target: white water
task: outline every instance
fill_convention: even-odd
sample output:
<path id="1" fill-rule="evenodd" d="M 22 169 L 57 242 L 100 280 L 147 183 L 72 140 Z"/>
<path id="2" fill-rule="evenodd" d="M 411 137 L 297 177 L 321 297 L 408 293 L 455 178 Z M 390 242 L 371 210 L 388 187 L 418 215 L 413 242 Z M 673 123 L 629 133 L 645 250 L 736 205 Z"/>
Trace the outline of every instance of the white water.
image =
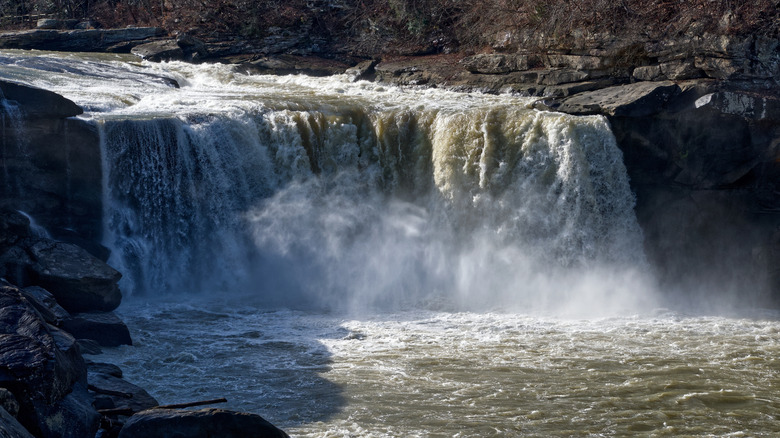
<path id="1" fill-rule="evenodd" d="M 120 309 L 132 329 L 137 346 L 109 351 L 105 357 L 121 364 L 130 378 L 148 387 L 164 402 L 226 395 L 234 408 L 253 410 L 302 436 L 459 436 L 647 434 L 668 435 L 746 434 L 770 436 L 778 414 L 777 321 L 694 317 L 655 311 L 660 305 L 641 250 L 642 238 L 621 156 L 606 120 L 600 117 L 574 117 L 528 109 L 526 99 L 395 88 L 331 78 L 243 76 L 223 66 L 129 64 L 126 59 L 110 56 L 0 52 L 1 76 L 52 89 L 81 104 L 100 129 L 104 160 L 107 245 L 115 251 L 110 261 L 124 273 L 123 290 L 133 296 Z M 182 87 L 174 88 L 163 78 L 174 78 Z M 177 303 L 152 300 L 160 294 Z"/>

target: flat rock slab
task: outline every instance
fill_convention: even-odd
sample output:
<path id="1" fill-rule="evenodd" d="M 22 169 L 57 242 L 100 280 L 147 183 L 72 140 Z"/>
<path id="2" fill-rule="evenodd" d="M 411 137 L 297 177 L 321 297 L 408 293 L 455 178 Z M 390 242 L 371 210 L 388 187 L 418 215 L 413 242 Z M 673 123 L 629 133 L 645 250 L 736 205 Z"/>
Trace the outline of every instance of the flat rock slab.
<path id="1" fill-rule="evenodd" d="M 132 345 L 131 337 L 128 329 L 124 322 L 113 312 L 92 312 L 88 313 L 75 314 L 70 318 L 64 320 L 62 324 L 62 328 L 70 333 L 77 339 L 88 339 L 96 341 L 102 346 L 109 347 L 113 347 L 121 345 Z"/>
<path id="2" fill-rule="evenodd" d="M 79 51 L 86 52 L 107 51 L 113 46 L 125 42 L 143 40 L 164 35 L 164 30 L 160 28 L 146 27 L 138 27 L 137 28 L 107 29 L 65 30 L 36 29 L 32 30 L 0 33 L 0 48 L 29 49 L 63 51 Z"/>
<path id="3" fill-rule="evenodd" d="M 111 374 L 104 373 L 95 368 L 89 369 L 87 378 L 90 390 L 96 393 L 107 396 L 111 398 L 116 408 L 123 408 L 130 409 L 134 412 L 142 411 L 159 405 L 156 399 L 143 389 L 121 378 Z"/>
<path id="4" fill-rule="evenodd" d="M 119 438 L 176 438 L 180 437 L 197 438 L 208 438 L 212 437 L 229 438 L 290 438 L 287 434 L 258 415 L 211 408 L 193 411 L 165 409 L 153 409 L 137 413 L 130 418 L 119 434 Z"/>
<path id="5" fill-rule="evenodd" d="M 679 86 L 669 80 L 661 82 L 639 82 L 632 84 L 610 87 L 598 90 L 580 93 L 568 98 L 563 99 L 550 107 L 555 110 L 571 114 L 579 115 L 600 114 L 612 116 L 633 117 L 643 117 L 658 113 L 662 110 L 670 98 L 680 92 Z"/>
<path id="6" fill-rule="evenodd" d="M 66 310 L 73 313 L 96 311 L 110 311 L 118 307 L 121 301 L 121 295 L 117 283 L 121 277 L 120 273 L 90 254 L 85 250 L 75 245 L 65 243 L 42 240 L 30 247 L 29 251 L 35 262 L 32 267 L 34 281 L 54 295 L 58 303 Z"/>

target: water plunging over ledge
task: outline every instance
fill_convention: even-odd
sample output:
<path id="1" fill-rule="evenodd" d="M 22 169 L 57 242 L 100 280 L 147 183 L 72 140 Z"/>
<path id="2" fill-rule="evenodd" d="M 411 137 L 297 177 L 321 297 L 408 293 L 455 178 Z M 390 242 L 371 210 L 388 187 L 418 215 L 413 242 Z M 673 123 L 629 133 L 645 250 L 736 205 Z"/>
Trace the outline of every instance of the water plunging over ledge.
<path id="1" fill-rule="evenodd" d="M 127 377 L 147 387 L 164 403 L 177 397 L 227 396 L 236 408 L 255 411 L 299 436 L 464 436 L 634 434 L 770 434 L 778 414 L 777 320 L 769 318 L 748 319 L 689 317 L 662 309 L 642 252 L 642 240 L 621 155 L 604 117 L 574 117 L 529 109 L 524 98 L 395 88 L 335 78 L 244 76 L 218 65 L 137 64 L 116 56 L 0 52 L 5 66 L 0 75 L 56 91 L 83 106 L 100 133 L 104 171 L 105 244 L 114 250 L 110 262 L 124 273 L 123 290 L 132 296 L 120 309 L 134 333 L 137 346 L 108 351 L 103 357 L 124 367 Z"/>

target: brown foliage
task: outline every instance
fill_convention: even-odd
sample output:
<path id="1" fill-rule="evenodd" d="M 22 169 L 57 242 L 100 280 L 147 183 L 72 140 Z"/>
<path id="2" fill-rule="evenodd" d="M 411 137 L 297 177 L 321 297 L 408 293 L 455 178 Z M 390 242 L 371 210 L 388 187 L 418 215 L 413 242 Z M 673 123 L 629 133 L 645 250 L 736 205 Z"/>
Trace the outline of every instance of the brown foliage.
<path id="1" fill-rule="evenodd" d="M 451 46 L 480 47 L 492 43 L 498 34 L 519 30 L 549 36 L 564 36 L 576 32 L 598 33 L 608 31 L 623 37 L 658 37 L 673 36 L 688 32 L 711 32 L 727 34 L 761 33 L 777 35 L 780 24 L 780 2 L 773 0 L 484 0 L 477 1 L 451 0 L 0 0 L 0 17 L 37 13 L 76 18 L 94 18 L 105 26 L 146 25 L 162 26 L 170 30 L 191 32 L 204 36 L 241 36 L 247 38 L 258 38 L 278 33 L 280 29 L 303 29 L 321 38 L 352 42 L 353 46 L 372 51 L 386 51 L 394 46 L 408 46 L 442 41 Z"/>

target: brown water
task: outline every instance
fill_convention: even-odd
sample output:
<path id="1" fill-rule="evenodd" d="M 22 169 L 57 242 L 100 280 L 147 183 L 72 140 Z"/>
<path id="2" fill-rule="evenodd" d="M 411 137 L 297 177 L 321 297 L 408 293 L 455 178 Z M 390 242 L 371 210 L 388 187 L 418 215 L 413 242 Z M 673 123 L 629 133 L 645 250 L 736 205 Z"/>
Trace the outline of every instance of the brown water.
<path id="1" fill-rule="evenodd" d="M 124 307 L 138 345 L 114 350 L 99 358 L 120 363 L 129 379 L 147 387 L 164 402 L 224 396 L 231 401 L 230 407 L 256 412 L 298 437 L 330 437 L 639 436 L 776 436 L 780 431 L 780 322 L 775 314 L 752 318 L 689 316 L 660 311 L 650 316 L 584 319 L 493 313 L 405 312 L 346 319 L 331 315 L 287 311 L 261 312 L 247 307 L 239 311 L 219 305 L 197 306 L 159 303 Z"/>

